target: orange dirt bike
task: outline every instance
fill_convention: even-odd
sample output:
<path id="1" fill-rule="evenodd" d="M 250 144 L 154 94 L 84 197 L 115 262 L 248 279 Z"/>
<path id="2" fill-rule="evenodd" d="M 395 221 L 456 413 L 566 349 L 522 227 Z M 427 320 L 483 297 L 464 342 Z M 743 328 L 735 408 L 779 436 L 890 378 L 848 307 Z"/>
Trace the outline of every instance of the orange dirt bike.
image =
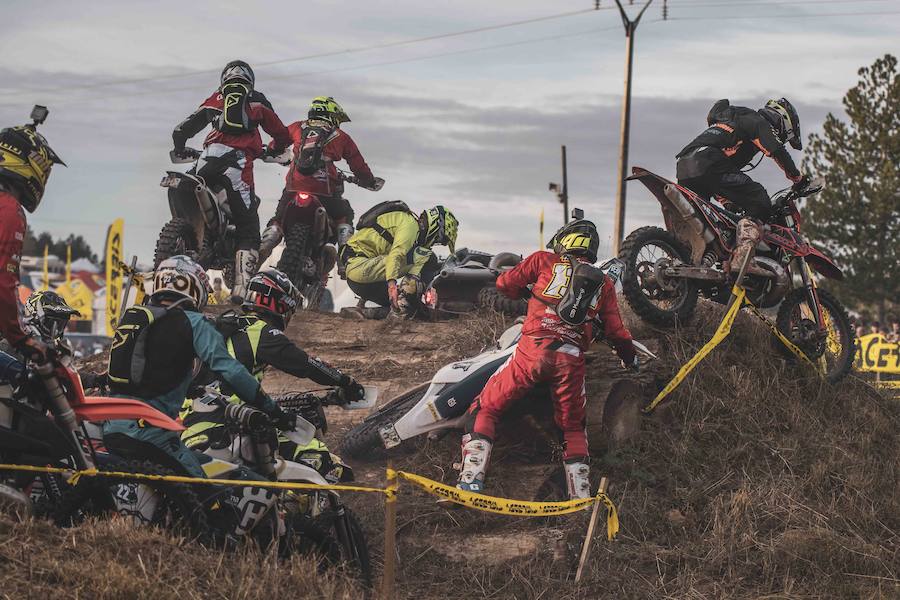
<path id="1" fill-rule="evenodd" d="M 661 204 L 666 229 L 650 226 L 634 230 L 623 243 L 618 257 L 627 265 L 622 282 L 624 295 L 635 313 L 650 324 L 665 327 L 687 321 L 695 309 L 699 295 L 724 303 L 728 301 L 734 279 L 729 263 L 736 241 L 736 224 L 743 217 L 724 207 L 719 198 L 707 199 L 686 188 L 637 166 L 629 180 L 641 181 Z M 826 278 L 843 279 L 842 271 L 829 257 L 809 243 L 800 231 L 802 221 L 796 201 L 821 191 L 823 182 L 817 181 L 804 190 L 783 189 L 772 197 L 774 219 L 765 228 L 753 262 L 768 275 L 747 274 L 743 281 L 748 300 L 761 309 L 778 307 L 776 323 L 779 330 L 811 359 L 819 363 L 829 381 L 837 381 L 847 374 L 853 363 L 855 351 L 855 333 L 845 308 L 831 293 L 818 287 L 813 276 L 813 270 Z"/>

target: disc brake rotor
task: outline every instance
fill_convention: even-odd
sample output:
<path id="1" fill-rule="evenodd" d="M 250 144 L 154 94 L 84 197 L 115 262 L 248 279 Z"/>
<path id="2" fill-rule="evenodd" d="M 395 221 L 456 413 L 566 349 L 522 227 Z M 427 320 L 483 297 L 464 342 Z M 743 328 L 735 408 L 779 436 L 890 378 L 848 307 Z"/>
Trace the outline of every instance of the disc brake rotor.
<path id="1" fill-rule="evenodd" d="M 792 328 L 792 341 L 800 347 L 809 358 L 816 359 L 823 355 L 825 348 L 825 338 L 819 331 L 817 324 L 812 319 L 801 319 L 799 322 L 794 324 Z"/>

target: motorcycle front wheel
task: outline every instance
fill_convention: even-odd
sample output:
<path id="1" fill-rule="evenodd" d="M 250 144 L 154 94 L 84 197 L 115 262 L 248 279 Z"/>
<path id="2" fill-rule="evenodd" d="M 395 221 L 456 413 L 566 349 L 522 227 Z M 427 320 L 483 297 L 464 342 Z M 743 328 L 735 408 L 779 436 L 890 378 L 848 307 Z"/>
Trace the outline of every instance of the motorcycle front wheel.
<path id="1" fill-rule="evenodd" d="M 776 321 L 779 331 L 802 350 L 819 368 L 824 370 L 824 376 L 830 382 L 836 382 L 846 376 L 852 367 L 855 356 L 855 332 L 845 308 L 829 291 L 820 288 L 816 289 L 825 325 L 825 335 L 820 335 L 815 317 L 815 306 L 811 303 L 806 289 L 794 289 L 787 295 L 779 308 Z M 789 358 L 797 357 L 777 339 L 774 342 L 782 353 Z"/>
<path id="2" fill-rule="evenodd" d="M 685 279 L 661 279 L 660 268 L 677 260 L 690 265 L 690 252 L 669 231 L 650 226 L 638 229 L 631 233 L 622 244 L 618 258 L 627 265 L 622 280 L 623 292 L 630 306 L 642 320 L 659 327 L 670 327 L 687 321 L 692 315 L 698 300 L 698 289 L 692 281 Z"/>

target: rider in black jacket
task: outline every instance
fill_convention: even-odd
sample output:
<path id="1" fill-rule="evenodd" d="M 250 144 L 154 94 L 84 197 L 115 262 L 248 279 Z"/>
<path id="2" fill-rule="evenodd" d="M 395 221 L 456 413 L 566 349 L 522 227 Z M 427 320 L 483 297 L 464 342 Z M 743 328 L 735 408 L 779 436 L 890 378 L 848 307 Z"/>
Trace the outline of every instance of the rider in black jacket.
<path id="1" fill-rule="evenodd" d="M 752 255 L 761 235 L 760 222 L 766 223 L 771 217 L 772 206 L 766 189 L 741 170 L 761 152 L 774 160 L 797 189 L 805 188 L 810 182 L 798 169 L 784 146 L 786 142 L 798 150 L 802 148 L 799 118 L 795 109 L 787 99 L 769 100 L 763 108 L 758 110 L 731 105 L 727 99 L 717 101 L 706 118 L 709 127 L 678 153 L 676 170 L 679 183 L 706 197 L 721 195 L 744 210 L 746 216 L 738 224 L 738 238 L 733 261 L 736 269 L 744 260 L 748 260 L 748 272 L 757 272 L 752 263 Z"/>

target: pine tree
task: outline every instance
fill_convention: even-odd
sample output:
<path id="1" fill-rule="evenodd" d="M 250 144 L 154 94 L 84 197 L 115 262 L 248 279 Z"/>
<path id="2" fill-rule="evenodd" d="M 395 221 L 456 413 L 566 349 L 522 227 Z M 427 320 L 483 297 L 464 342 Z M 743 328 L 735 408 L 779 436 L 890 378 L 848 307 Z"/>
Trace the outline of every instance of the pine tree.
<path id="1" fill-rule="evenodd" d="M 889 54 L 858 71 L 859 83 L 844 96 L 843 103 L 849 121 L 845 122 L 830 113 L 825 119 L 823 135 L 810 135 L 804 166 L 811 175 L 825 175 L 826 187 L 820 194 L 811 197 L 802 209 L 808 233 L 829 250 L 845 273 L 845 280 L 835 287 L 845 304 L 873 303 L 877 306 L 881 323 L 885 322 L 888 302 L 896 303 L 900 297 L 900 79 L 897 72 L 897 58 Z"/>

